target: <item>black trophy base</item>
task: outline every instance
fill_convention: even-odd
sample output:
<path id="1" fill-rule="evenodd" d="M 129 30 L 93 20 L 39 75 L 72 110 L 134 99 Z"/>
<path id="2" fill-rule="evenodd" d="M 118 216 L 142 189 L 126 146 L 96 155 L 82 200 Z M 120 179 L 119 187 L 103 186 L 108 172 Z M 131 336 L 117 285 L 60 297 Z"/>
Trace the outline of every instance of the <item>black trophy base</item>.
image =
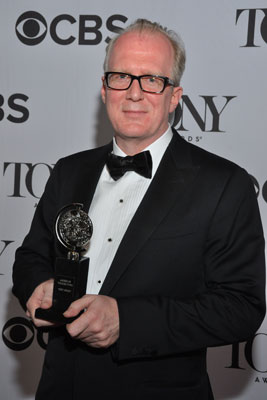
<path id="1" fill-rule="evenodd" d="M 72 302 L 82 297 L 86 293 L 87 279 L 89 264 L 89 259 L 84 257 L 78 260 L 73 260 L 62 258 L 56 258 L 55 274 L 53 294 L 52 307 L 48 309 L 37 308 L 35 312 L 35 317 L 39 319 L 55 322 L 60 324 L 69 323 L 79 317 L 82 313 L 74 317 L 69 318 L 65 318 L 63 314 Z"/>
<path id="2" fill-rule="evenodd" d="M 82 314 L 80 312 L 77 316 L 68 318 L 64 317 L 63 312 L 65 311 L 59 311 L 52 307 L 48 309 L 37 308 L 35 312 L 35 318 L 41 319 L 47 321 L 62 324 L 67 324 L 72 322 Z"/>

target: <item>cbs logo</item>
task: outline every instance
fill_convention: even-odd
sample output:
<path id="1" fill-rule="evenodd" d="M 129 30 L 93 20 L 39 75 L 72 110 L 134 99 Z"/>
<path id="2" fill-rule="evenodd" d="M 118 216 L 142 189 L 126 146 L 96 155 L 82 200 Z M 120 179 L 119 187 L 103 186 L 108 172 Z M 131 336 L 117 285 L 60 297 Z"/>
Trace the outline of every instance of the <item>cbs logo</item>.
<path id="1" fill-rule="evenodd" d="M 6 102 L 3 96 L 0 93 L 0 123 L 4 118 L 6 113 L 5 112 L 4 108 L 6 107 L 5 103 L 6 103 L 9 109 L 15 112 L 14 116 L 13 113 L 9 113 L 6 118 L 8 120 L 11 122 L 16 123 L 22 123 L 28 120 L 29 116 L 29 110 L 23 105 L 19 103 L 22 102 L 26 103 L 27 102 L 29 98 L 24 94 L 20 93 L 16 93 L 8 97 Z"/>
<path id="2" fill-rule="evenodd" d="M 261 195 L 263 199 L 267 204 L 267 181 L 262 185 L 262 189 L 257 179 L 254 176 L 250 175 L 251 178 L 254 185 L 255 191 L 258 198 L 259 198 L 260 194 Z"/>
<path id="3" fill-rule="evenodd" d="M 16 34 L 18 38 L 23 44 L 31 46 L 40 44 L 46 37 L 48 30 L 53 41 L 58 44 L 63 45 L 68 45 L 72 43 L 77 39 L 79 45 L 97 45 L 102 41 L 103 36 L 100 30 L 103 24 L 101 16 L 95 15 L 80 15 L 78 20 L 68 14 L 62 14 L 55 17 L 49 25 L 44 17 L 40 13 L 33 11 L 27 11 L 19 17 L 16 23 Z M 106 26 L 109 31 L 113 33 L 117 33 L 123 30 L 123 27 L 117 26 L 116 22 L 126 23 L 128 17 L 118 14 L 110 16 L 106 21 Z M 106 44 L 111 40 L 108 36 L 105 40 Z"/>
<path id="4" fill-rule="evenodd" d="M 34 339 L 35 335 L 35 330 L 33 325 L 31 321 L 25 318 L 21 317 L 14 317 L 7 321 L 2 330 L 2 337 L 3 341 L 7 347 L 14 351 L 20 351 L 24 350 L 29 347 L 32 343 Z M 44 349 L 46 349 L 46 342 L 44 339 L 44 335 L 47 331 L 44 329 L 40 330 L 39 328 L 37 331 L 37 341 L 40 346 Z"/>

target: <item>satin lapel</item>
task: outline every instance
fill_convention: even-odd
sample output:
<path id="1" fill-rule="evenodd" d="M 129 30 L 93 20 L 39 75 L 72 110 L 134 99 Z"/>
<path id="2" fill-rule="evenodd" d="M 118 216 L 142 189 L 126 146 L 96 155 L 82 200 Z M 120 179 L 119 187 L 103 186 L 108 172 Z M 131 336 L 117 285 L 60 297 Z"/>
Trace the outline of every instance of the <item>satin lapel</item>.
<path id="1" fill-rule="evenodd" d="M 76 177 L 75 182 L 71 189 L 71 202 L 81 203 L 84 205 L 83 209 L 88 212 L 97 184 L 103 168 L 105 164 L 108 151 L 111 151 L 112 147 L 112 143 L 111 143 L 101 148 L 97 149 L 96 148 L 96 152 L 88 157 L 88 161 L 81 162 L 76 172 Z"/>
<path id="2" fill-rule="evenodd" d="M 152 182 L 129 226 L 118 249 L 100 292 L 102 294 L 108 294 L 128 267 L 131 262 L 174 204 L 182 200 L 184 192 L 188 185 L 192 184 L 197 174 L 198 168 L 193 166 L 191 160 L 190 152 L 188 144 L 181 139 L 176 131 L 172 140 L 164 155 Z"/>

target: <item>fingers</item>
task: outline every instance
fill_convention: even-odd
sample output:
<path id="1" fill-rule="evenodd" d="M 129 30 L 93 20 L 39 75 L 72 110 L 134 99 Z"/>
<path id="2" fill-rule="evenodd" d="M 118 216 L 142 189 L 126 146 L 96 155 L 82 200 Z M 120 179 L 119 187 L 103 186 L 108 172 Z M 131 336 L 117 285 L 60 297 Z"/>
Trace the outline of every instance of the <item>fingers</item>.
<path id="1" fill-rule="evenodd" d="M 77 315 L 82 311 L 88 308 L 90 304 L 94 301 L 97 296 L 95 295 L 86 295 L 81 298 L 73 302 L 66 311 L 65 311 L 63 315 L 66 317 L 73 317 Z"/>
<path id="2" fill-rule="evenodd" d="M 81 299 L 75 300 L 63 314 L 66 317 L 74 317 L 83 311 L 83 314 L 73 322 L 65 326 L 71 337 L 77 339 L 85 339 L 86 335 L 90 336 L 90 332 L 84 333 L 87 329 L 89 324 L 93 330 L 94 328 L 94 319 L 95 311 L 94 307 L 90 307 L 90 306 L 98 296 L 92 295 L 84 295 Z"/>
<path id="3" fill-rule="evenodd" d="M 73 322 L 70 324 L 66 325 L 66 329 L 72 338 L 80 340 L 92 347 L 99 348 L 103 348 L 108 347 L 118 339 L 119 335 L 119 319 L 117 303 L 115 299 L 106 296 L 96 295 L 87 295 L 82 298 L 72 303 L 68 310 L 64 313 L 64 316 L 74 316 L 83 310 L 84 310 L 83 314 Z"/>
<path id="4" fill-rule="evenodd" d="M 46 284 L 43 291 L 43 297 L 41 302 L 40 307 L 46 309 L 50 308 L 52 305 L 53 288 L 53 284 L 49 283 L 50 284 Z"/>

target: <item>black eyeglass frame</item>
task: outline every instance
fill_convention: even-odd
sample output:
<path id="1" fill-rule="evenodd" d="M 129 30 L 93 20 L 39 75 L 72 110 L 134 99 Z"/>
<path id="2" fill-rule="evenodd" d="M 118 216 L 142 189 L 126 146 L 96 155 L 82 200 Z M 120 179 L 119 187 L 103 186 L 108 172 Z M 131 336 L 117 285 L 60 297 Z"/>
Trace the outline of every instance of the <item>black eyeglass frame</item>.
<path id="1" fill-rule="evenodd" d="M 104 73 L 104 79 L 108 88 L 114 90 L 122 91 L 124 90 L 128 90 L 132 84 L 135 79 L 139 82 L 140 89 L 144 92 L 149 93 L 155 94 L 159 94 L 163 93 L 166 87 L 169 86 L 175 86 L 175 85 L 174 81 L 169 78 L 164 76 L 147 74 L 142 75 L 138 76 L 127 73 L 114 71 L 109 71 Z M 112 74 L 119 74 L 128 76 L 132 79 L 131 80 L 128 87 L 122 89 L 110 87 L 108 81 L 108 76 Z M 162 79 L 164 81 L 164 85 L 161 91 L 153 92 L 155 91 L 149 91 L 142 88 L 141 79 L 141 78 L 146 77 L 158 78 Z"/>

